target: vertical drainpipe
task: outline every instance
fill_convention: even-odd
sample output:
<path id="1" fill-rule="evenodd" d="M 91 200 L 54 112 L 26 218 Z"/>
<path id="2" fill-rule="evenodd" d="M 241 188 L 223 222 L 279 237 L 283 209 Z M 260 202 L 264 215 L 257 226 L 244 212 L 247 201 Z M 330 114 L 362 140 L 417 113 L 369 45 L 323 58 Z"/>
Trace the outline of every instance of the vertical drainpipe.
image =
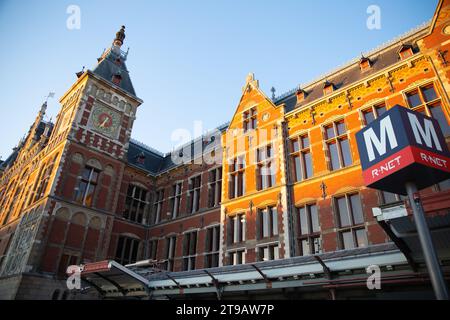
<path id="1" fill-rule="evenodd" d="M 282 181 L 281 195 L 281 199 L 283 210 L 283 217 L 285 252 L 285 258 L 291 257 L 295 255 L 295 248 L 293 226 L 292 220 L 291 189 L 289 174 L 289 160 L 288 155 L 287 140 L 288 134 L 286 121 L 283 119 L 278 123 L 280 128 L 281 133 L 279 138 L 280 148 L 280 154 Z"/>
<path id="2" fill-rule="evenodd" d="M 226 134 L 228 130 L 221 134 L 222 157 L 222 177 L 221 198 L 220 215 L 220 219 L 219 224 L 220 222 L 219 233 L 219 267 L 223 267 L 224 243 L 224 228 L 225 214 L 226 214 L 225 210 L 225 206 L 223 203 L 226 194 L 225 191 L 226 184 L 225 179 L 226 181 L 225 168 L 227 159 L 226 156 Z"/>

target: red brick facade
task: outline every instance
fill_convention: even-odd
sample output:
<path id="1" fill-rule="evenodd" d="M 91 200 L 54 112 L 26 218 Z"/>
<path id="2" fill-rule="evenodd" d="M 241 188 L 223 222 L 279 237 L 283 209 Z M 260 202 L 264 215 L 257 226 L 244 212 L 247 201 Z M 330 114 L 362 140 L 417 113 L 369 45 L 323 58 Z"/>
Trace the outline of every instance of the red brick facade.
<path id="1" fill-rule="evenodd" d="M 306 254 L 306 246 L 315 253 L 346 249 L 345 232 L 357 232 L 355 246 L 368 246 L 391 241 L 373 217 L 372 209 L 385 203 L 382 192 L 364 187 L 356 144 L 355 133 L 365 126 L 365 111 L 380 105 L 387 109 L 397 104 L 408 106 L 408 93 L 433 86 L 436 96 L 434 104 L 423 108 L 440 106 L 448 127 L 449 115 L 450 67 L 439 53 L 450 50 L 450 35 L 443 31 L 449 23 L 450 1 L 441 1 L 432 24 L 421 28 L 367 57 L 387 60 L 385 67 L 378 67 L 376 63 L 350 82 L 329 90 L 330 84 L 360 69 L 357 61 L 329 75 L 327 90 L 312 99 L 317 90 L 322 90 L 324 79 L 311 83 L 295 93 L 276 99 L 267 99 L 253 76 L 249 75 L 235 114 L 228 126 L 221 129 L 215 153 L 223 156 L 224 161 L 212 164 L 199 163 L 165 165 L 171 155 L 164 155 L 130 140 L 133 122 L 142 102 L 130 88 L 121 87 L 121 81 L 108 79 L 94 70 L 84 72 L 60 100 L 62 108 L 54 125 L 42 121 L 45 110 L 41 110 L 34 125 L 0 176 L 0 276 L 9 281 L 0 279 L 0 298 L 26 297 L 19 275 L 26 273 L 30 277 L 47 276 L 50 282 L 43 293 L 35 293 L 35 297 L 50 297 L 55 289 L 64 290 L 65 269 L 68 265 L 110 259 L 126 264 L 145 259 L 157 259 L 161 268 L 167 268 L 170 259 L 173 272 L 237 263 L 235 251 L 243 250 L 243 263 L 272 259 L 280 259 Z M 273 148 L 272 153 L 276 171 L 269 187 L 262 188 L 258 172 L 260 164 L 252 162 L 253 154 L 269 143 Z M 450 190 L 443 184 L 423 190 L 425 209 L 431 214 L 450 209 Z M 344 196 L 350 211 L 356 210 L 352 201 L 360 201 L 362 220 L 345 227 L 339 217 L 339 200 Z M 313 210 L 309 206 L 316 206 L 319 232 L 306 235 L 302 232 L 301 210 Z M 240 156 L 245 157 L 245 177 L 242 195 L 232 196 L 239 183 L 231 180 L 236 171 L 231 162 Z M 296 180 L 295 155 L 312 154 L 311 174 Z M 103 124 L 96 124 L 96 110 L 109 109 L 111 119 L 120 119 L 116 127 L 107 132 Z M 411 43 L 414 51 L 411 56 L 403 59 L 396 51 L 404 42 Z M 348 142 L 348 156 L 342 149 L 338 160 L 333 160 L 333 144 L 340 145 Z M 250 134 L 238 131 L 250 121 L 254 113 L 257 125 Z M 293 145 L 298 138 L 307 137 L 309 142 L 298 152 Z M 100 59 L 99 66 L 111 53 L 126 58 L 119 48 L 114 47 Z M 327 129 L 334 123 L 338 138 L 329 138 Z M 244 149 L 232 148 L 241 137 Z M 201 137 L 203 155 L 210 151 Z M 340 123 L 345 124 L 345 133 L 338 132 Z M 263 222 L 264 209 L 272 215 Z M 236 216 L 242 218 L 243 226 L 239 227 Z M 154 169 L 147 166 L 150 161 L 157 164 Z M 245 232 L 236 241 L 236 232 Z M 337 170 L 333 161 L 341 162 Z M 8 288 L 2 287 L 1 282 L 8 283 Z M 47 125 L 51 130 L 42 132 Z M 189 238 L 192 231 L 197 235 Z"/>

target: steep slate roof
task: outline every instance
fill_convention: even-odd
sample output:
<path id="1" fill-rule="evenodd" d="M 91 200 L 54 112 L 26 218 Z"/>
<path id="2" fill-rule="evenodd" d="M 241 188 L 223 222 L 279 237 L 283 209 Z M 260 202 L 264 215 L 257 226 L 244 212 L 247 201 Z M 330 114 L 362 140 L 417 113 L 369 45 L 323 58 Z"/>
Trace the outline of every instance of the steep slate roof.
<path id="1" fill-rule="evenodd" d="M 128 163 L 133 166 L 137 167 L 146 171 L 153 175 L 157 175 L 174 168 L 180 165 L 173 162 L 172 155 L 176 159 L 180 154 L 180 152 L 190 152 L 191 157 L 187 160 L 192 160 L 199 156 L 214 142 L 211 138 L 217 130 L 221 133 L 225 131 L 228 127 L 228 123 L 226 123 L 197 138 L 192 140 L 169 153 L 164 154 L 133 139 L 130 140 L 127 157 Z M 138 160 L 143 160 L 143 164 Z"/>
<path id="2" fill-rule="evenodd" d="M 274 100 L 274 103 L 278 105 L 284 103 L 286 113 L 306 105 L 323 97 L 323 89 L 325 80 L 335 85 L 335 91 L 364 79 L 396 63 L 400 60 L 398 50 L 404 45 L 411 45 L 414 53 L 420 52 L 415 42 L 418 38 L 418 34 L 429 29 L 429 21 L 383 46 L 368 54 L 364 54 L 364 57 L 371 59 L 372 67 L 368 70 L 362 73 L 359 64 L 360 58 L 352 60 L 350 63 L 304 86 L 298 86 L 306 92 L 305 99 L 298 104 L 296 100 L 296 93 L 297 89 L 292 90 L 287 93 L 282 95 Z"/>
<path id="3" fill-rule="evenodd" d="M 13 163 L 16 159 L 20 149 L 18 148 L 14 148 L 12 153 L 10 154 L 6 160 L 2 162 L 0 166 L 0 170 L 5 170 L 9 165 L 9 164 Z"/>
<path id="4" fill-rule="evenodd" d="M 295 109 L 306 105 L 314 101 L 324 97 L 323 90 L 326 81 L 334 85 L 335 91 L 364 79 L 396 63 L 400 60 L 398 53 L 399 49 L 404 45 L 412 47 L 414 54 L 420 51 L 415 41 L 420 37 L 422 32 L 427 31 L 430 25 L 430 21 L 425 23 L 381 46 L 370 52 L 363 55 L 363 57 L 370 59 L 372 67 L 369 70 L 362 72 L 359 64 L 361 58 L 354 59 L 347 64 L 303 86 L 298 87 L 274 99 L 275 105 L 285 104 L 285 112 L 287 113 Z M 172 154 L 176 157 L 181 150 L 191 150 L 192 160 L 200 154 L 194 154 L 194 151 L 204 150 L 212 141 L 205 142 L 205 134 L 201 137 L 197 138 L 169 153 L 163 154 L 136 141 L 130 143 L 130 147 L 128 153 L 128 160 L 130 164 L 137 166 L 155 175 L 160 174 L 166 171 L 179 166 L 172 161 Z M 135 159 L 138 153 L 144 151 L 146 156 L 144 165 L 137 165 Z M 305 93 L 305 98 L 297 105 L 296 89 L 302 89 Z M 229 123 L 216 128 L 222 132 L 228 128 Z M 195 148 L 198 144 L 202 144 L 202 147 Z M 107 80 L 112 79 L 112 72 L 110 76 Z M 114 66 L 114 62 L 108 62 Z"/>
<path id="5" fill-rule="evenodd" d="M 120 53 L 115 53 L 112 49 L 108 49 L 108 52 L 104 53 L 98 64 L 92 72 L 97 75 L 101 77 L 112 84 L 115 85 L 112 81 L 113 75 L 120 74 L 122 78 L 118 86 L 125 91 L 136 97 L 136 94 L 129 75 L 125 62 L 127 54 L 121 51 Z M 122 59 L 120 65 L 116 64 L 115 62 L 118 58 Z"/>
<path id="6" fill-rule="evenodd" d="M 154 175 L 158 174 L 159 168 L 164 158 L 164 155 L 157 151 L 137 141 L 132 139 L 129 144 L 127 156 L 128 163 L 134 166 L 149 172 Z M 143 155 L 142 159 L 143 164 L 139 161 L 139 157 Z"/>

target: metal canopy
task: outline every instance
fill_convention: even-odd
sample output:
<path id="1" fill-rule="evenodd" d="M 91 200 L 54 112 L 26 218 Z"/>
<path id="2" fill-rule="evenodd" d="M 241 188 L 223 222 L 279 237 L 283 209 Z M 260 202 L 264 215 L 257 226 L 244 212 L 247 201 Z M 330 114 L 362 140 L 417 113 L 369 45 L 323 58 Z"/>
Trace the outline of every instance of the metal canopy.
<path id="1" fill-rule="evenodd" d="M 373 209 L 373 213 L 377 220 L 380 226 L 384 229 L 391 239 L 404 254 L 412 265 L 423 262 L 424 260 L 415 224 L 412 216 L 403 202 L 401 202 Z M 432 238 L 440 260 L 450 260 L 450 207 L 443 202 L 449 202 L 450 196 L 450 192 L 444 192 L 440 197 L 446 198 L 446 201 L 428 201 L 427 197 L 423 197 L 423 201 L 425 205 L 427 223 L 430 229 Z"/>
<path id="2" fill-rule="evenodd" d="M 94 288 L 96 290 L 103 296 L 132 296 L 146 294 L 149 284 L 148 280 L 124 266 L 112 260 L 106 260 L 98 262 L 85 264 L 80 266 L 81 270 L 81 279 L 85 286 Z"/>
<path id="3" fill-rule="evenodd" d="M 338 286 L 343 284 L 350 285 L 365 285 L 367 276 L 365 267 L 374 264 L 393 272 L 387 272 L 385 276 L 406 280 L 416 278 L 418 274 L 403 268 L 408 265 L 404 255 L 393 242 L 385 244 L 326 253 L 315 256 L 293 257 L 293 258 L 259 262 L 251 264 L 228 266 L 206 269 L 200 269 L 184 272 L 172 272 L 162 271 L 147 263 L 139 262 L 133 265 L 123 266 L 113 261 L 105 261 L 85 265 L 81 276 L 88 286 L 99 291 L 105 298 L 119 298 L 136 297 L 160 299 L 182 297 L 191 294 L 206 294 L 215 295 L 219 300 L 225 294 L 230 295 L 238 292 L 277 290 L 288 288 L 302 288 L 308 290 L 325 289 L 331 285 Z"/>

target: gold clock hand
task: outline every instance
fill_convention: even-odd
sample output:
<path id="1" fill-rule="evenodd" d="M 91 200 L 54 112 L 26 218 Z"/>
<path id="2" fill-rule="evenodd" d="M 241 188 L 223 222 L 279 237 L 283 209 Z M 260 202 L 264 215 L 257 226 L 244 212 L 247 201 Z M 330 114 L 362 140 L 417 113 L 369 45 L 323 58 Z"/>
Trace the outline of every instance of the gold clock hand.
<path id="1" fill-rule="evenodd" d="M 102 123 L 101 125 L 100 123 L 100 127 L 103 128 L 104 128 L 104 127 L 106 124 L 108 120 L 108 118 L 105 118 L 103 122 Z"/>

